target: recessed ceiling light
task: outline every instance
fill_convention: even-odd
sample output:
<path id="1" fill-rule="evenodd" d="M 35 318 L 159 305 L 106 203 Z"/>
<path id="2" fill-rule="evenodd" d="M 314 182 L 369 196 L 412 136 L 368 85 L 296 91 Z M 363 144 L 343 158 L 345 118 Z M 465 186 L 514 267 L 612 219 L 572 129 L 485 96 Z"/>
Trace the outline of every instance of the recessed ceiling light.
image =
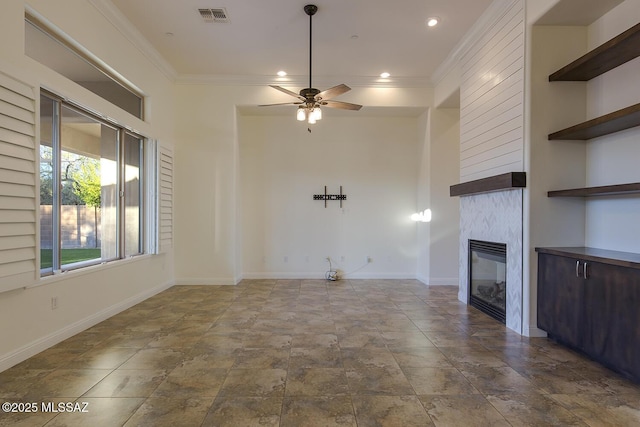
<path id="1" fill-rule="evenodd" d="M 380 77 L 385 79 L 390 77 L 390 73 L 388 72 L 384 72 L 380 74 Z"/>
<path id="2" fill-rule="evenodd" d="M 284 77 L 288 74 L 285 71 L 281 70 L 277 72 L 277 75 L 280 77 Z"/>
<path id="3" fill-rule="evenodd" d="M 356 40 L 360 37 L 356 34 L 355 34 L 350 37 L 352 40 Z"/>
<path id="4" fill-rule="evenodd" d="M 173 37 L 174 35 L 174 33 L 172 32 L 166 32 L 164 33 L 166 37 Z"/>
<path id="5" fill-rule="evenodd" d="M 439 22 L 439 18 L 435 17 L 429 17 L 428 19 L 427 17 L 426 24 L 427 26 L 432 27 L 436 26 Z"/>

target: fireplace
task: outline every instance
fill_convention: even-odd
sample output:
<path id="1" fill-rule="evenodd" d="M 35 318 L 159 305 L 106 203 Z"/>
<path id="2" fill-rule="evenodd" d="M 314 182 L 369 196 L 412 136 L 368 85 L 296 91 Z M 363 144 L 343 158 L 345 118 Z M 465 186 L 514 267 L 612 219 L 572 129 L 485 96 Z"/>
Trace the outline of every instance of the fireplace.
<path id="1" fill-rule="evenodd" d="M 506 301 L 507 291 L 506 268 L 506 244 L 474 240 L 469 240 L 469 304 L 503 323 L 506 323 Z"/>

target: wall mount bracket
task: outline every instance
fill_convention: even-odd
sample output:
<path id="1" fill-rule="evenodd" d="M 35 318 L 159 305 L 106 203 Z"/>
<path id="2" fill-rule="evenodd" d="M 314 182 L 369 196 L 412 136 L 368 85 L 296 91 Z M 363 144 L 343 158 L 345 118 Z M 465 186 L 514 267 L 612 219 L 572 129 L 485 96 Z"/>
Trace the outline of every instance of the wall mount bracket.
<path id="1" fill-rule="evenodd" d="M 343 205 L 343 200 L 347 200 L 347 196 L 343 192 L 343 188 L 344 187 L 340 186 L 340 194 L 327 194 L 327 186 L 324 186 L 324 194 L 319 194 L 313 195 L 313 200 L 323 200 L 325 203 L 325 208 L 327 208 L 327 201 L 339 201 L 341 209 Z"/>

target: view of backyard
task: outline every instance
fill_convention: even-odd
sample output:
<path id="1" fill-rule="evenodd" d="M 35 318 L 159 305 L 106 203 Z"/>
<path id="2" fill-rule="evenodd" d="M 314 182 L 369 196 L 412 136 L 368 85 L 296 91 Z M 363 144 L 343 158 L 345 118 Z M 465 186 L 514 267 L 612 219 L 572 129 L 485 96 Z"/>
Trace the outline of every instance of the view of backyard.
<path id="1" fill-rule="evenodd" d="M 101 252 L 100 248 L 90 248 L 86 249 L 61 249 L 61 265 L 64 265 L 87 260 L 98 259 L 101 257 Z M 52 267 L 52 249 L 41 249 L 41 268 L 48 268 Z"/>

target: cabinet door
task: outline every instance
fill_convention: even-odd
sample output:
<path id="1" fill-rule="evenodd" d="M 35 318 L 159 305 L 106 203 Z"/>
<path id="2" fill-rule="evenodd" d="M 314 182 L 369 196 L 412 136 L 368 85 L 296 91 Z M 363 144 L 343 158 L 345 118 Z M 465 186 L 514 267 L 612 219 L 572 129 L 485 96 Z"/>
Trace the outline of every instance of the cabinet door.
<path id="1" fill-rule="evenodd" d="M 586 330 L 584 346 L 586 352 L 598 360 L 628 376 L 640 380 L 640 270 L 597 263 L 588 263 L 587 270 L 588 278 L 585 282 L 585 324 Z"/>
<path id="2" fill-rule="evenodd" d="M 576 277 L 576 259 L 547 254 L 538 253 L 538 285 L 537 308 L 537 326 L 545 331 L 552 337 L 559 341 L 582 350 L 582 315 L 584 283 L 584 279 Z"/>

